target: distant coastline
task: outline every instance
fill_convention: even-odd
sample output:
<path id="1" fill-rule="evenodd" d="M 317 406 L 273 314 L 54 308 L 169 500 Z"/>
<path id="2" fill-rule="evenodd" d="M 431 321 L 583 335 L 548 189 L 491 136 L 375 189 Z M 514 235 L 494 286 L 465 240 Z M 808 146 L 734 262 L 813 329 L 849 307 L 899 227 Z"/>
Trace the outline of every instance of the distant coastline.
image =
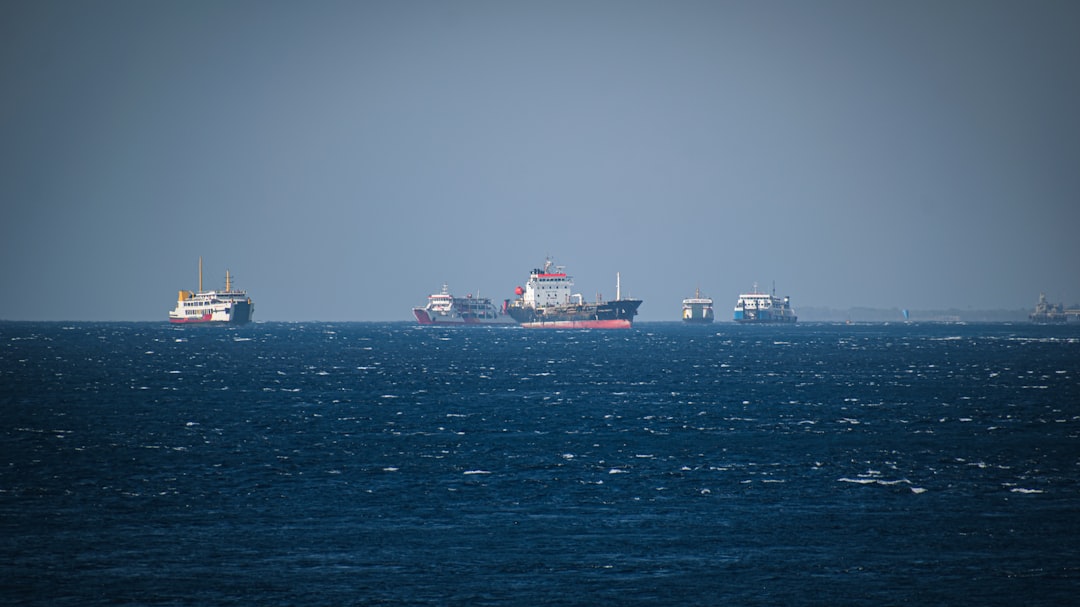
<path id="1" fill-rule="evenodd" d="M 926 310 L 908 309 L 908 320 L 914 322 L 1028 322 L 1031 310 L 1027 308 L 979 310 L 951 308 L 953 309 Z M 810 322 L 848 321 L 857 322 L 884 322 L 897 321 L 902 322 L 905 320 L 902 308 L 881 308 L 855 307 L 847 309 L 820 307 L 799 306 L 798 310 L 800 319 Z"/>

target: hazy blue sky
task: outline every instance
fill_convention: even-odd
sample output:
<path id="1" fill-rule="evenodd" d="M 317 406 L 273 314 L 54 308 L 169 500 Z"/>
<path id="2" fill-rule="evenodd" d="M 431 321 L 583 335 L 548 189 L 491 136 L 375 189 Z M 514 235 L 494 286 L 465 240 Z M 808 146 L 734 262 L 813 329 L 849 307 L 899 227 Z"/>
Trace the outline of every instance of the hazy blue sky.
<path id="1" fill-rule="evenodd" d="M 792 296 L 795 307 L 1031 308 L 1042 290 L 1054 301 L 1080 302 L 1080 2 L 962 1 L 630 1 L 516 2 L 20 1 L 2 0 L 0 18 L 0 319 L 164 320 L 180 289 L 196 287 L 198 256 L 204 257 L 206 286 L 223 286 L 226 267 L 256 300 L 256 320 L 403 320 L 441 284 L 502 299 L 549 255 L 569 270 L 585 297 L 614 296 L 616 271 L 621 271 L 624 294 L 644 298 L 640 320 L 673 320 L 696 286 L 717 300 L 718 317 L 726 319 L 738 293 L 758 282 Z"/>

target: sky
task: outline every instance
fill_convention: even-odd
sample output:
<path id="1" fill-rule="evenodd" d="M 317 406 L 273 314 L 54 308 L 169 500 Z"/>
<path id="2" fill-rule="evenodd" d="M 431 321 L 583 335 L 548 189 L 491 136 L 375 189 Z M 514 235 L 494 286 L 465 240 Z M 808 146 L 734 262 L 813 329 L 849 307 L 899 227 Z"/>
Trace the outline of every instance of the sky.
<path id="1" fill-rule="evenodd" d="M 753 284 L 791 296 L 794 308 L 1032 309 L 1040 292 L 1066 305 L 1080 301 L 1080 3 L 1065 1 L 586 1 L 96 1 L 0 0 L 0 320 L 165 320 L 179 289 L 196 289 L 201 256 L 206 288 L 223 287 L 226 269 L 256 302 L 256 321 L 386 321 L 411 319 L 411 309 L 442 286 L 503 300 L 549 257 L 565 267 L 586 299 L 614 297 L 617 271 L 624 295 L 644 299 L 638 320 L 675 320 L 694 289 L 714 298 L 720 319 Z"/>

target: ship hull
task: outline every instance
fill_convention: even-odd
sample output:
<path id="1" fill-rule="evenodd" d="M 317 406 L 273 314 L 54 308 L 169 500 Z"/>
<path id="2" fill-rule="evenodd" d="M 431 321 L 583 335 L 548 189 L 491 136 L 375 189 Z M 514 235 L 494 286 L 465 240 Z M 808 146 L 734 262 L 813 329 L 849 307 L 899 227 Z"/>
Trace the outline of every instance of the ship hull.
<path id="1" fill-rule="evenodd" d="M 207 324 L 216 325 L 225 324 L 238 325 L 250 322 L 253 314 L 253 305 L 246 302 L 233 303 L 231 309 L 216 309 L 211 312 L 198 316 L 178 316 L 170 313 L 169 323 L 174 324 Z"/>
<path id="2" fill-rule="evenodd" d="M 245 320 L 232 319 L 226 320 L 219 320 L 203 317 L 205 318 L 192 318 L 178 319 L 170 318 L 169 320 L 170 324 L 185 325 L 239 325 L 246 324 L 251 321 L 245 319 Z"/>
<path id="3" fill-rule="evenodd" d="M 744 324 L 791 324 L 797 322 L 797 317 L 789 315 L 785 316 L 777 316 L 762 314 L 745 314 L 741 312 L 736 312 L 733 320 L 737 323 Z"/>
<path id="4" fill-rule="evenodd" d="M 524 328 L 555 329 L 627 329 L 632 328 L 632 321 L 625 319 L 612 319 L 610 320 L 572 320 L 550 321 L 527 322 L 520 325 Z"/>
<path id="5" fill-rule="evenodd" d="M 505 316 L 500 316 L 496 318 L 487 318 L 465 317 L 458 315 L 449 315 L 433 314 L 424 308 L 414 308 L 413 311 L 414 316 L 420 325 L 428 326 L 429 325 L 446 326 L 511 325 L 513 324 L 513 320 Z"/>
<path id="6" fill-rule="evenodd" d="M 520 306 L 511 306 L 508 310 L 509 315 L 524 328 L 579 329 L 627 329 L 632 327 L 633 319 L 642 300 L 616 300 L 597 304 L 554 306 L 535 308 Z"/>

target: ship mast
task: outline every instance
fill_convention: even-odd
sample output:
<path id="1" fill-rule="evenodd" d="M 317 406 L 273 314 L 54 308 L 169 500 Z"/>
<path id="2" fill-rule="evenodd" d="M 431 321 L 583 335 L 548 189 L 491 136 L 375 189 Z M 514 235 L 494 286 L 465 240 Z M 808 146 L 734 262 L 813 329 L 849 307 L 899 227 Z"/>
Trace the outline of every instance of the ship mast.
<path id="1" fill-rule="evenodd" d="M 617 272 L 616 295 L 616 301 L 621 300 L 621 276 L 619 272 Z"/>
<path id="2" fill-rule="evenodd" d="M 199 285 L 198 292 L 203 292 L 203 281 L 202 262 L 202 258 L 200 255 L 199 260 Z"/>
<path id="3" fill-rule="evenodd" d="M 225 291 L 227 292 L 231 292 L 231 278 L 229 270 L 227 268 L 226 275 L 226 287 Z"/>

